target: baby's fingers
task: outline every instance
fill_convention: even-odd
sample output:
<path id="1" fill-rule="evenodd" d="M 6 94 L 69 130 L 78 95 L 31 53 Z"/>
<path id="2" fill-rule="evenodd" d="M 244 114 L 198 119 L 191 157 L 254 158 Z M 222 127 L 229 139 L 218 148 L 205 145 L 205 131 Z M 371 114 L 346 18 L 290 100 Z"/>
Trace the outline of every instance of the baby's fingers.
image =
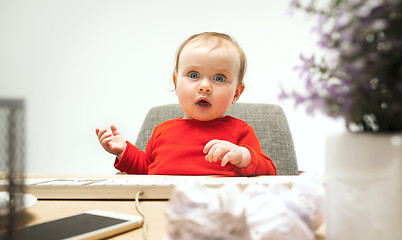
<path id="1" fill-rule="evenodd" d="M 102 144 L 103 143 L 105 139 L 106 140 L 108 137 L 110 142 L 112 139 L 111 138 L 111 134 L 110 133 L 108 134 L 104 133 L 106 134 L 103 134 L 99 140 Z"/>
<path id="2" fill-rule="evenodd" d="M 231 152 L 227 152 L 229 153 L 226 153 L 224 157 L 222 158 L 221 162 L 221 166 L 224 167 L 232 158 L 233 153 L 232 155 Z"/>
<path id="3" fill-rule="evenodd" d="M 99 140 L 100 140 L 103 135 L 105 134 L 107 130 L 105 129 L 101 129 L 103 130 L 96 129 L 96 133 Z"/>
<path id="4" fill-rule="evenodd" d="M 213 162 L 217 162 L 218 160 L 222 160 L 224 156 L 228 153 L 229 150 L 223 147 L 224 146 L 215 145 L 210 151 L 208 154 L 208 155 L 212 155 L 212 160 Z"/>
<path id="5" fill-rule="evenodd" d="M 98 128 L 96 128 L 96 134 L 98 137 L 99 139 L 100 135 L 101 130 Z M 104 129 L 103 128 L 103 130 L 104 130 Z"/>
<path id="6" fill-rule="evenodd" d="M 113 135 L 115 136 L 120 135 L 120 133 L 115 125 L 113 125 L 115 124 L 111 125 L 111 130 Z"/>
<path id="7" fill-rule="evenodd" d="M 101 144 L 103 144 L 104 139 L 105 139 L 111 136 L 110 132 L 109 134 L 108 134 L 106 129 L 102 130 L 101 129 L 98 133 L 98 138 Z"/>
<path id="8" fill-rule="evenodd" d="M 209 150 L 216 144 L 222 141 L 219 140 L 212 140 L 208 142 L 204 147 L 203 152 L 206 154 L 211 151 Z"/>
<path id="9" fill-rule="evenodd" d="M 107 137 L 101 140 L 100 142 L 102 146 L 107 147 L 110 145 L 112 140 L 110 136 L 108 137 Z"/>

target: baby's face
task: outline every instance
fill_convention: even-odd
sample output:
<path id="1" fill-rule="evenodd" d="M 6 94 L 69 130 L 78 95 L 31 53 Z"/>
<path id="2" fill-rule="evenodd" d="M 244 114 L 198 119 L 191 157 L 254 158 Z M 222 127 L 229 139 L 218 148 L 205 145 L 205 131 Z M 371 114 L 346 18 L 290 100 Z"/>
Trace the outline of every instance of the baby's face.
<path id="1" fill-rule="evenodd" d="M 183 49 L 180 56 L 176 78 L 176 93 L 180 104 L 185 114 L 184 118 L 191 119 L 196 119 L 202 121 L 207 121 L 222 117 L 226 112 L 232 103 L 234 103 L 244 90 L 244 85 L 238 83 L 240 67 L 240 60 L 239 55 L 235 49 L 223 46 L 214 49 L 208 44 L 200 44 L 196 42 L 187 44 Z"/>

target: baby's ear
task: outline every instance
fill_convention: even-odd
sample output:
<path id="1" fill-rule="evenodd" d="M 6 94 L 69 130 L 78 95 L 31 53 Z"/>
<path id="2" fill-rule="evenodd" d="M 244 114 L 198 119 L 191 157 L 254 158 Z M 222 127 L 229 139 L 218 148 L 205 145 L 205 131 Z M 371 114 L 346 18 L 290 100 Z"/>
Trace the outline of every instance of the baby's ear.
<path id="1" fill-rule="evenodd" d="M 172 76 L 172 78 L 174 85 L 175 90 L 177 86 L 177 74 L 175 71 Z"/>
<path id="2" fill-rule="evenodd" d="M 245 88 L 245 86 L 242 82 L 241 84 L 239 84 L 236 88 L 235 94 L 233 98 L 232 104 L 234 104 L 236 101 L 237 103 L 237 101 L 243 92 Z"/>

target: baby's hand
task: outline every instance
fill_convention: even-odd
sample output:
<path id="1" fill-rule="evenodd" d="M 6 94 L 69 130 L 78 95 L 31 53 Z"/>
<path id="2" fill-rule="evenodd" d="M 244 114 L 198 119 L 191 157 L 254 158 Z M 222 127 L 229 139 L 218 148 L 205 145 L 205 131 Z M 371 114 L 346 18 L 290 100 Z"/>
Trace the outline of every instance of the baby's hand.
<path id="1" fill-rule="evenodd" d="M 115 125 L 111 125 L 111 128 L 112 134 L 108 133 L 106 129 L 101 129 L 103 130 L 96 129 L 96 133 L 100 142 L 100 143 L 105 150 L 110 153 L 116 155 L 118 159 L 120 159 L 126 147 L 126 143 L 120 134 Z"/>
<path id="2" fill-rule="evenodd" d="M 210 140 L 205 146 L 203 151 L 206 155 L 205 159 L 210 162 L 217 162 L 220 158 L 222 167 L 226 165 L 229 162 L 234 165 L 240 168 L 244 168 L 248 167 L 251 163 L 251 157 L 250 153 L 248 149 L 244 147 L 240 147 L 234 144 L 227 141 L 219 140 Z"/>

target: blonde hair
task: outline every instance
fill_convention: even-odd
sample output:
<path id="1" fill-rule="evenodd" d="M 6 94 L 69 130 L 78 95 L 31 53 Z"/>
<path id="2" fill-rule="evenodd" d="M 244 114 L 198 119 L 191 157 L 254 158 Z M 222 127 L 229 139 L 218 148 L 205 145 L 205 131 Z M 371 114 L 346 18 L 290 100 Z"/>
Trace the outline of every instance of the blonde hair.
<path id="1" fill-rule="evenodd" d="M 177 51 L 175 67 L 174 70 L 173 75 L 176 75 L 178 72 L 178 66 L 181 52 L 186 45 L 191 42 L 198 40 L 206 42 L 212 42 L 215 44 L 213 49 L 221 47 L 223 45 L 227 45 L 235 48 L 235 50 L 239 53 L 240 59 L 240 66 L 238 84 L 242 84 L 243 80 L 246 70 L 247 62 L 246 57 L 244 52 L 239 45 L 233 38 L 226 34 L 214 32 L 206 32 L 202 33 L 193 35 L 181 44 Z M 176 88 L 175 78 L 173 78 L 174 84 Z"/>

